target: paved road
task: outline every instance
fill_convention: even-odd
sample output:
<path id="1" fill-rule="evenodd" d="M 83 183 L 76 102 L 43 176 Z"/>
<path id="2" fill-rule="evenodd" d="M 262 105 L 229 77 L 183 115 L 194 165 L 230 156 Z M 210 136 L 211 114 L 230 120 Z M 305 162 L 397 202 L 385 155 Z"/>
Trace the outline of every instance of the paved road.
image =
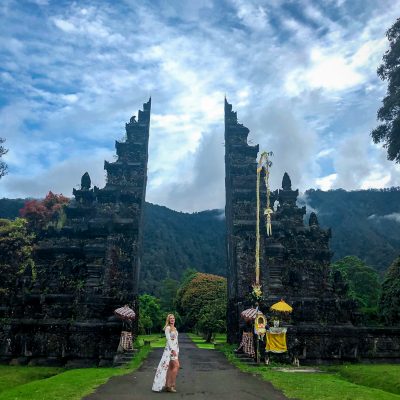
<path id="1" fill-rule="evenodd" d="M 184 333 L 179 335 L 181 368 L 177 380 L 177 393 L 155 393 L 151 391 L 152 384 L 156 368 L 161 357 L 162 349 L 155 349 L 144 362 L 138 370 L 132 373 L 122 376 L 113 377 L 105 384 L 99 387 L 96 392 L 84 398 L 86 400 L 140 400 L 170 398 L 184 398 L 196 400 L 205 399 L 210 400 L 214 399 L 223 400 L 279 400 L 288 399 L 282 393 L 274 389 L 270 383 L 263 381 L 259 378 L 250 374 L 243 373 L 229 363 L 221 352 L 213 350 L 198 349 Z"/>

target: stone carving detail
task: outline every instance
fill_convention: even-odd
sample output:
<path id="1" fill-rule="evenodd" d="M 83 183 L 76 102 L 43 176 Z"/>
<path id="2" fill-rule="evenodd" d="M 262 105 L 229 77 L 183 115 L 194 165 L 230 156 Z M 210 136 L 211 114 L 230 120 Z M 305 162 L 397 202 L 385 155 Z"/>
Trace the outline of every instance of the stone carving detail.
<path id="1" fill-rule="evenodd" d="M 35 261 L 38 274 L 36 281 L 27 290 L 25 294 L 13 300 L 4 316 L 10 318 L 10 324 L 0 328 L 0 359 L 6 360 L 15 359 L 22 363 L 43 364 L 66 364 L 70 366 L 101 365 L 110 365 L 118 347 L 121 324 L 113 315 L 113 310 L 128 303 L 137 313 L 138 282 L 142 237 L 142 217 L 145 198 L 151 103 L 150 99 L 139 112 L 138 121 L 134 117 L 126 126 L 126 141 L 116 143 L 117 161 L 105 163 L 107 182 L 104 188 L 91 187 L 91 179 L 87 172 L 82 176 L 80 189 L 73 189 L 74 198 L 65 209 L 66 221 L 61 229 L 43 232 L 35 253 Z M 133 331 L 137 334 L 137 326 L 133 325 Z M 6 345 L 10 339 L 11 346 Z"/>
<path id="2" fill-rule="evenodd" d="M 282 189 L 285 190 L 291 190 L 291 180 L 287 172 L 285 172 L 282 181 Z"/>
<path id="3" fill-rule="evenodd" d="M 91 180 L 88 172 L 85 172 L 81 179 L 81 190 L 89 190 L 91 186 Z"/>
<path id="4" fill-rule="evenodd" d="M 310 228 L 312 226 L 319 226 L 319 224 L 317 216 L 313 211 L 310 215 L 309 220 L 309 224 Z"/>

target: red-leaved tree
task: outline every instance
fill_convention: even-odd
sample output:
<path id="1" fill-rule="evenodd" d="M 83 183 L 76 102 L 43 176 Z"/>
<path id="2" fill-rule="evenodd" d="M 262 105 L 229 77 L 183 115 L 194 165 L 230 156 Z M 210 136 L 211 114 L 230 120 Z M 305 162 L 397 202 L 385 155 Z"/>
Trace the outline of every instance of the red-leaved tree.
<path id="1" fill-rule="evenodd" d="M 28 200 L 20 211 L 20 215 L 27 220 L 31 229 L 35 231 L 39 231 L 46 228 L 51 225 L 56 225 L 60 218 L 62 213 L 63 206 L 69 202 L 69 199 L 61 194 L 55 194 L 50 191 L 43 200 Z"/>

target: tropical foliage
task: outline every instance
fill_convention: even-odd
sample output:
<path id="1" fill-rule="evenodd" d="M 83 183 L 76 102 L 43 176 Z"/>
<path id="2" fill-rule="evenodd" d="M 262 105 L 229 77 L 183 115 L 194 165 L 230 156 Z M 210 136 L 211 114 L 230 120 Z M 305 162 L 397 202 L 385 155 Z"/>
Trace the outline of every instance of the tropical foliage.
<path id="1" fill-rule="evenodd" d="M 385 275 L 384 281 L 382 285 L 382 292 L 379 303 L 379 307 L 380 311 L 384 318 L 387 323 L 394 324 L 400 324 L 400 257 L 397 257 L 387 271 Z"/>
<path id="2" fill-rule="evenodd" d="M 340 271 L 341 274 L 349 289 L 348 293 L 349 297 L 356 301 L 360 307 L 369 308 L 376 308 L 377 306 L 380 290 L 379 276 L 375 270 L 368 266 L 356 256 L 348 256 L 333 264 L 332 267 L 333 271 Z"/>
<path id="3" fill-rule="evenodd" d="M 387 38 L 389 42 L 389 48 L 383 56 L 383 62 L 379 67 L 377 71 L 379 77 L 383 80 L 388 82 L 387 94 L 383 100 L 382 107 L 378 110 L 377 119 L 383 123 L 373 130 L 371 134 L 375 143 L 383 142 L 384 146 L 387 150 L 387 156 L 389 160 L 395 160 L 396 163 L 400 163 L 400 95 L 399 97 L 400 88 L 400 17 L 386 33 Z"/>
<path id="4" fill-rule="evenodd" d="M 147 294 L 144 294 L 139 297 L 139 308 L 140 312 L 139 317 L 139 333 L 144 334 L 150 334 L 153 332 L 157 332 L 161 331 L 162 325 L 163 314 L 160 305 L 159 299 L 151 295 Z"/>
<path id="5" fill-rule="evenodd" d="M 32 250 L 32 244 L 34 239 L 34 235 L 28 232 L 27 223 L 24 219 L 18 218 L 12 221 L 4 219 L 0 219 L 0 297 L 7 298 L 15 292 L 18 288 L 23 275 L 27 275 L 34 279 L 35 272 L 34 263 L 31 256 Z"/>
<path id="6" fill-rule="evenodd" d="M 2 145 L 5 141 L 5 139 L 0 137 L 0 178 L 7 174 L 8 170 L 8 166 L 7 165 L 2 159 L 3 155 L 4 155 L 9 151 Z"/>
<path id="7" fill-rule="evenodd" d="M 161 309 L 166 311 L 170 313 L 175 309 L 175 305 L 177 292 L 179 288 L 180 282 L 176 280 L 170 278 L 166 278 L 161 282 L 160 295 L 160 305 Z"/>
<path id="8" fill-rule="evenodd" d="M 177 308 L 182 318 L 184 326 L 189 330 L 196 329 L 205 334 L 209 342 L 212 338 L 214 332 L 223 332 L 226 328 L 227 283 L 225 278 L 220 276 L 202 273 L 197 273 L 185 282 L 184 282 L 177 295 Z"/>

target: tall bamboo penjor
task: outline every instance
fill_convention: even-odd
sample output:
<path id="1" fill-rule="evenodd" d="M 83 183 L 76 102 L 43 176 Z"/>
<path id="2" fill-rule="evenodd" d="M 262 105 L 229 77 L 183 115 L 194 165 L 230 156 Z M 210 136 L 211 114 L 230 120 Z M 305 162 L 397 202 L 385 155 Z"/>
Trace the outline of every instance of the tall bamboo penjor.
<path id="1" fill-rule="evenodd" d="M 266 217 L 266 230 L 267 236 L 272 236 L 271 216 L 273 212 L 270 203 L 270 189 L 269 185 L 270 167 L 273 165 L 269 158 L 274 153 L 270 152 L 263 152 L 260 156 L 257 167 L 257 174 L 256 193 L 257 205 L 256 228 L 256 244 L 255 265 L 256 279 L 253 285 L 253 295 L 257 298 L 262 298 L 262 291 L 260 283 L 260 182 L 262 169 L 265 172 L 264 179 L 266 190 L 266 207 L 264 210 L 264 214 Z"/>

